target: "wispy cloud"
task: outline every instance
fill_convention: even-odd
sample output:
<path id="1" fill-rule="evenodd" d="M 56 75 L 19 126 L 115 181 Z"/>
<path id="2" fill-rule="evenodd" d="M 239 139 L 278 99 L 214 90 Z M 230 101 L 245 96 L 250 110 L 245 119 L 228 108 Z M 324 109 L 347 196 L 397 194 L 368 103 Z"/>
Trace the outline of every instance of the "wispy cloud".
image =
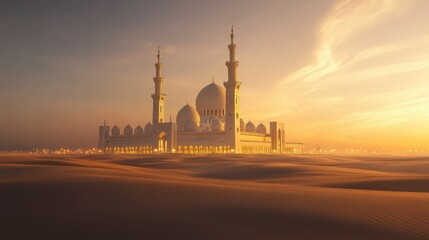
<path id="1" fill-rule="evenodd" d="M 417 117 L 429 119 L 429 114 L 418 114 L 424 112 L 424 106 L 428 101 L 424 91 L 429 89 L 428 84 L 419 79 L 418 71 L 429 70 L 429 35 L 423 32 L 415 36 L 401 36 L 383 41 L 366 41 L 372 37 L 367 34 L 377 29 L 384 30 L 384 26 L 414 6 L 412 1 L 384 0 L 350 1 L 346 0 L 338 2 L 320 26 L 318 32 L 319 40 L 314 51 L 314 60 L 291 74 L 281 81 L 272 92 L 269 101 L 275 99 L 277 104 L 268 104 L 264 99 L 264 95 L 253 91 L 251 95 L 259 96 L 250 100 L 251 106 L 245 109 L 249 112 L 264 109 L 266 119 L 275 118 L 287 120 L 290 128 L 313 134 L 323 132 L 327 135 L 332 132 L 339 139 L 360 131 L 368 131 L 372 128 L 394 126 L 411 118 Z M 405 73 L 409 79 L 401 79 Z"/>
<path id="2" fill-rule="evenodd" d="M 364 1 L 341 1 L 336 5 L 331 13 L 320 27 L 319 39 L 319 45 L 315 53 L 316 61 L 308 65 L 297 71 L 282 82 L 286 85 L 292 81 L 309 82 L 319 81 L 324 77 L 341 69 L 345 65 L 344 61 L 347 57 L 337 53 L 337 48 L 347 43 L 347 40 L 358 35 L 366 30 L 376 26 L 392 14 L 403 9 L 403 5 L 397 0 L 390 0 L 378 1 L 374 0 Z"/>

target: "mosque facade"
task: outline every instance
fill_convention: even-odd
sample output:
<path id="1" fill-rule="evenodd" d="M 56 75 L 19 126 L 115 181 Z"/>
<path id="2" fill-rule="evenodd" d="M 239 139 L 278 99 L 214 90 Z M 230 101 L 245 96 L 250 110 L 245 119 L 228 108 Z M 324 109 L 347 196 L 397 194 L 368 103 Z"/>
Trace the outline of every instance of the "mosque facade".
<path id="1" fill-rule="evenodd" d="M 107 153 L 230 153 L 286 153 L 292 150 L 286 146 L 284 124 L 276 121 L 271 121 L 267 127 L 261 123 L 257 126 L 249 120 L 246 124 L 241 116 L 240 107 L 240 90 L 241 84 L 237 76 L 237 70 L 239 63 L 236 58 L 236 43 L 234 43 L 234 32 L 231 28 L 229 51 L 229 59 L 225 63 L 228 70 L 228 79 L 221 86 L 213 82 L 202 89 L 196 97 L 196 108 L 187 104 L 178 111 L 176 118 L 176 122 L 166 121 L 164 113 L 166 98 L 162 88 L 164 79 L 161 73 L 163 65 L 160 60 L 160 52 L 158 48 L 157 60 L 155 64 L 156 72 L 154 79 L 155 91 L 151 96 L 153 100 L 153 106 L 152 123 L 147 123 L 144 127 L 138 126 L 133 129 L 129 124 L 121 131 L 119 127 L 115 125 L 111 128 L 105 124 L 99 127 L 99 135 L 98 148 Z"/>

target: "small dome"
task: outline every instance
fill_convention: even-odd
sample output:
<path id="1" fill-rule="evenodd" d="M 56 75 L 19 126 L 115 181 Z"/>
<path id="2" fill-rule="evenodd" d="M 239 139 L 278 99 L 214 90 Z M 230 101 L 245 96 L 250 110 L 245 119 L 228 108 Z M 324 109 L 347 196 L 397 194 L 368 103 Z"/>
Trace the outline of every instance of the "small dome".
<path id="1" fill-rule="evenodd" d="M 144 132 L 143 128 L 139 125 L 135 128 L 134 133 L 134 135 L 140 136 L 144 134 Z"/>
<path id="2" fill-rule="evenodd" d="M 241 117 L 240 122 L 240 130 L 241 132 L 245 131 L 245 123 L 243 119 Z"/>
<path id="3" fill-rule="evenodd" d="M 257 132 L 262 134 L 266 134 L 267 131 L 265 126 L 261 123 L 257 126 L 256 130 Z"/>
<path id="4" fill-rule="evenodd" d="M 255 132 L 256 128 L 255 130 L 255 126 L 250 120 L 246 125 L 246 132 Z"/>
<path id="5" fill-rule="evenodd" d="M 197 127 L 200 123 L 200 117 L 197 111 L 188 104 L 186 105 L 180 109 L 176 117 L 176 121 L 178 126 L 180 130 L 184 129 L 184 127 L 187 121 L 189 120 L 193 120 L 196 123 Z"/>
<path id="6" fill-rule="evenodd" d="M 153 130 L 153 127 L 151 123 L 147 123 L 144 128 L 144 132 L 148 135 L 152 134 Z"/>
<path id="7" fill-rule="evenodd" d="M 196 107 L 198 111 L 206 110 L 225 109 L 226 103 L 226 92 L 225 88 L 213 82 L 202 89 L 197 96 L 196 101 Z"/>
<path id="8" fill-rule="evenodd" d="M 211 127 L 212 131 L 224 131 L 224 126 L 222 122 L 217 118 L 212 122 Z"/>
<path id="9" fill-rule="evenodd" d="M 133 130 L 131 126 L 129 125 L 127 125 L 124 129 L 124 134 L 125 136 L 129 136 L 133 135 Z"/>
<path id="10" fill-rule="evenodd" d="M 197 123 L 193 120 L 192 119 L 188 119 L 185 124 L 184 127 L 185 131 L 196 131 L 198 127 Z"/>
<path id="11" fill-rule="evenodd" d="M 119 136 L 120 134 L 120 130 L 118 126 L 116 125 L 114 125 L 111 131 L 113 137 L 114 136 Z"/>

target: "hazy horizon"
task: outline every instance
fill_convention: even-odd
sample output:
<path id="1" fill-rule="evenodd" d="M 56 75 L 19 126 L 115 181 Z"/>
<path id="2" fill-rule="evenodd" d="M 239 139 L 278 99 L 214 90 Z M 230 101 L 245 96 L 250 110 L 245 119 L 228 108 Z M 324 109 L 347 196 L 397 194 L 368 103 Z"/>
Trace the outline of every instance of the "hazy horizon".
<path id="1" fill-rule="evenodd" d="M 0 149 L 56 148 L 61 147 L 96 147 L 98 138 L 98 127 L 105 119 L 110 126 L 117 124 L 122 130 L 128 123 L 133 127 L 151 122 L 153 83 L 157 46 L 161 45 L 161 59 L 163 63 L 164 89 L 166 95 L 166 116 L 171 116 L 174 122 L 178 110 L 188 102 L 194 107 L 197 93 L 214 79 L 219 84 L 226 80 L 230 25 L 234 25 L 237 47 L 237 58 L 240 62 L 238 77 L 243 84 L 240 90 L 242 117 L 246 121 L 267 123 L 274 120 L 285 123 L 287 140 L 304 142 L 307 149 L 321 145 L 327 148 L 350 148 L 403 150 L 410 149 L 426 149 L 429 153 L 429 26 L 429 1 L 370 0 L 366 1 L 297 1 L 4 1 L 0 10 L 0 108 Z"/>

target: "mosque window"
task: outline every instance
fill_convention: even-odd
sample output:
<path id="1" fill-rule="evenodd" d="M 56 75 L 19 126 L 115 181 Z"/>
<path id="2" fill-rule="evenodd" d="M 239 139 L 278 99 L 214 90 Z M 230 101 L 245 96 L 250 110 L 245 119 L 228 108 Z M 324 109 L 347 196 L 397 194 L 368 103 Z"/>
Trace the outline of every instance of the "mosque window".
<path id="1" fill-rule="evenodd" d="M 236 119 L 239 119 L 239 114 L 237 112 L 236 117 Z"/>
<path id="2" fill-rule="evenodd" d="M 160 108 L 160 112 L 162 112 L 162 105 Z"/>
<path id="3" fill-rule="evenodd" d="M 215 110 L 215 115 L 217 115 L 217 110 Z"/>
<path id="4" fill-rule="evenodd" d="M 237 133 L 239 133 L 239 128 L 237 128 Z"/>

